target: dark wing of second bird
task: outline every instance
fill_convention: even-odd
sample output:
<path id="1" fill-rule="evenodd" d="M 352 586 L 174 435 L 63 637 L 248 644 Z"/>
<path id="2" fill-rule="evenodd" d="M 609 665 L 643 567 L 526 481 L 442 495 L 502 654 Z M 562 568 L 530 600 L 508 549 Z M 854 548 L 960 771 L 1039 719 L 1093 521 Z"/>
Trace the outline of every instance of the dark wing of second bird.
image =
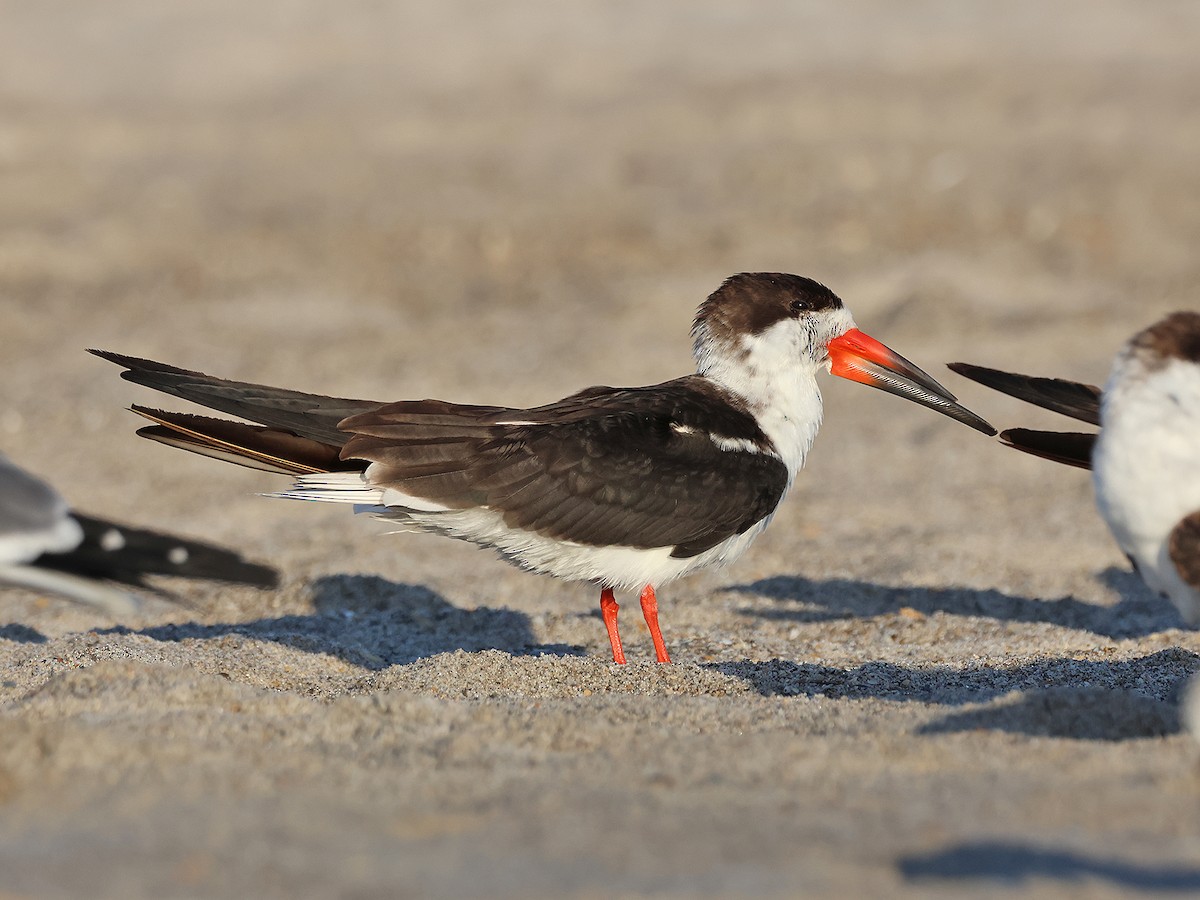
<path id="1" fill-rule="evenodd" d="M 1096 386 L 1060 379 L 1024 375 L 963 363 L 950 363 L 949 368 L 961 375 L 996 390 L 1048 410 L 1095 425 L 1100 425 L 1101 389 Z M 1059 432 L 1017 428 L 1001 432 L 1000 437 L 1007 445 L 1043 458 L 1069 465 L 1090 469 L 1092 452 L 1096 437 L 1095 433 Z"/>
<path id="2" fill-rule="evenodd" d="M 546 406 L 522 410 L 424 400 L 388 404 L 322 396 L 221 379 L 132 357 L 96 352 L 128 369 L 122 377 L 255 422 L 257 426 L 205 417 L 136 409 L 159 424 L 138 432 L 147 437 L 207 455 L 291 474 L 362 469 L 373 462 L 372 482 L 458 510 L 484 506 L 501 513 L 506 525 L 590 546 L 671 547 L 673 557 L 695 556 L 746 530 L 773 511 L 787 487 L 788 472 L 752 416 L 695 375 L 643 389 L 591 388 Z"/>

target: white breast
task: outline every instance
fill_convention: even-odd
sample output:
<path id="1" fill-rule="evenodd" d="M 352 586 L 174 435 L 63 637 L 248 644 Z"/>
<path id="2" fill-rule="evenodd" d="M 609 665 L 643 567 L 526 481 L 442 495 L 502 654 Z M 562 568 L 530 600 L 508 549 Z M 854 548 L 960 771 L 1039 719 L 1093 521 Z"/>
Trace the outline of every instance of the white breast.
<path id="1" fill-rule="evenodd" d="M 1101 431 L 1093 456 L 1093 478 L 1099 510 L 1122 549 L 1135 560 L 1143 578 L 1151 588 L 1167 595 L 1190 623 L 1200 622 L 1200 594 L 1182 581 L 1169 557 L 1168 535 L 1181 519 L 1200 509 L 1200 367 L 1180 360 L 1169 360 L 1162 369 L 1148 370 L 1139 358 L 1124 354 L 1117 362 L 1104 393 Z"/>

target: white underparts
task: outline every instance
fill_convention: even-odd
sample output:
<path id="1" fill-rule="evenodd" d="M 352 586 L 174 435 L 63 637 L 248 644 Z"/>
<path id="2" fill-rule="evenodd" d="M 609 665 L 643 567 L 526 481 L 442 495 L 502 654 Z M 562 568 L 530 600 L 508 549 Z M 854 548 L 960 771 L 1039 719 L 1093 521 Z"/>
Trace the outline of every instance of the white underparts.
<path id="1" fill-rule="evenodd" d="M 527 570 L 566 579 L 598 582 L 619 589 L 639 589 L 647 584 L 659 585 L 704 567 L 729 563 L 741 555 L 769 521 L 769 516 L 747 530 L 696 556 L 681 558 L 671 556 L 673 547 L 640 548 L 623 546 L 594 546 L 556 539 L 507 525 L 500 511 L 485 507 L 454 509 L 394 489 L 371 486 L 361 473 L 325 473 L 300 476 L 291 490 L 268 495 L 281 498 L 354 504 L 356 511 L 386 520 L 394 531 L 423 531 L 441 534 L 494 549 L 511 562 Z"/>
<path id="2" fill-rule="evenodd" d="M 649 584 L 660 585 L 701 568 L 728 563 L 739 557 L 767 524 L 769 517 L 756 524 L 743 534 L 734 536 L 705 552 L 689 558 L 672 557 L 672 547 L 640 548 L 620 546 L 595 546 L 560 540 L 506 525 L 500 512 L 486 508 L 424 513 L 417 511 L 378 507 L 364 511 L 389 521 L 453 537 L 494 549 L 511 562 L 527 570 L 564 579 L 598 582 L 615 589 L 634 590 Z"/>
<path id="3" fill-rule="evenodd" d="M 1151 588 L 1167 595 L 1190 623 L 1200 622 L 1200 594 L 1182 580 L 1169 553 L 1169 536 L 1180 520 L 1200 510 L 1200 377 L 1200 365 L 1176 359 L 1169 360 L 1161 368 L 1137 354 L 1127 352 L 1119 356 L 1103 395 L 1102 427 L 1093 456 L 1093 478 L 1098 508 L 1121 548 L 1137 561 L 1139 572 Z"/>

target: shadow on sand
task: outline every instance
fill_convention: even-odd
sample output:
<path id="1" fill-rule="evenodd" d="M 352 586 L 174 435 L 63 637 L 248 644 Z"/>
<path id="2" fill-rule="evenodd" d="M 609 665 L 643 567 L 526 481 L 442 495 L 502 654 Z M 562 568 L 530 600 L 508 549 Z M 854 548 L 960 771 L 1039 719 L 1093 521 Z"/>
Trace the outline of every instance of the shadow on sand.
<path id="1" fill-rule="evenodd" d="M 1032 735 L 1102 740 L 1120 740 L 1174 734 L 1181 729 L 1177 700 L 1190 676 L 1200 668 L 1200 655 L 1174 647 L 1132 660 L 1092 661 L 1058 658 L 1008 668 L 992 666 L 912 668 L 885 662 L 869 663 L 847 669 L 781 660 L 762 662 L 744 661 L 712 664 L 721 673 L 745 679 L 763 696 L 820 696 L 855 699 L 880 698 L 893 701 L 969 707 L 918 727 L 917 734 L 936 734 L 985 729 Z"/>
<path id="2" fill-rule="evenodd" d="M 916 733 L 931 734 L 987 729 L 1029 734 L 1105 740 L 1119 740 L 1175 733 L 1181 728 L 1176 702 L 1185 682 L 1200 666 L 1200 655 L 1175 647 L 1132 660 L 1096 661 L 1057 657 L 1017 666 L 909 667 L 888 662 L 872 662 L 849 668 L 783 660 L 718 662 L 707 667 L 744 680 L 763 696 L 824 696 L 838 698 L 878 698 L 961 707 L 938 721 L 921 724 Z M 239 623 L 162 625 L 137 632 L 160 641 L 213 640 L 237 636 L 280 643 L 307 652 L 329 654 L 376 672 L 447 652 L 495 649 L 515 655 L 583 655 L 578 646 L 537 643 L 528 616 L 510 609 L 460 609 L 424 586 L 391 582 L 375 576 L 339 575 L 321 578 L 313 586 L 315 612 Z M 1109 609 L 1072 600 L 1042 601 L 1010 597 L 991 590 L 889 588 L 853 581 L 816 582 L 799 577 L 775 578 L 730 590 L 755 591 L 783 603 L 805 603 L 804 609 L 748 610 L 747 614 L 816 621 L 852 616 L 871 616 L 909 606 L 928 612 L 943 611 L 1031 621 L 1051 621 L 1105 633 L 1121 633 L 1120 606 Z M 1131 627 L 1135 633 L 1150 633 L 1148 622 L 1169 626 L 1151 600 L 1129 600 L 1131 613 L 1146 620 Z M 37 634 L 21 635 L 26 640 L 37 640 Z"/>
<path id="3" fill-rule="evenodd" d="M 961 588 L 890 587 L 849 579 L 813 580 L 800 575 L 776 576 L 747 584 L 730 586 L 724 591 L 756 594 L 778 602 L 778 609 L 744 609 L 743 614 L 768 619 L 811 623 L 851 617 L 864 618 L 896 612 L 906 607 L 927 615 L 942 612 L 965 616 L 982 616 L 1007 621 L 1051 624 L 1090 632 L 1112 639 L 1137 638 L 1172 628 L 1186 627 L 1171 603 L 1154 595 L 1134 573 L 1111 568 L 1101 574 L 1101 580 L 1119 593 L 1120 601 L 1109 608 L 1066 597 L 1046 600 L 1008 595 L 998 591 Z"/>
<path id="4" fill-rule="evenodd" d="M 1200 667 L 1200 655 L 1174 647 L 1135 659 L 1102 661 L 1067 658 L 1046 659 L 1015 666 L 909 667 L 888 662 L 868 663 L 848 669 L 786 661 L 718 663 L 715 669 L 747 680 L 761 695 L 817 695 L 841 698 L 879 698 L 966 707 L 920 727 L 916 733 L 931 734 L 987 729 L 1034 735 L 1106 740 L 1120 740 L 1177 733 L 1181 727 L 1177 701 L 1187 681 Z M 799 576 L 778 576 L 724 590 L 758 595 L 776 602 L 775 608 L 744 608 L 742 614 L 767 619 L 810 623 L 893 614 L 906 607 L 928 615 L 940 613 L 1055 625 L 1086 631 L 1111 639 L 1142 637 L 1183 624 L 1172 606 L 1151 593 L 1135 574 L 1111 568 L 1100 577 L 1120 594 L 1120 602 L 1110 608 L 1067 598 L 1044 600 L 1013 596 L 989 589 L 890 587 L 847 579 L 818 581 Z"/>
<path id="5" fill-rule="evenodd" d="M 1068 850 L 1058 850 L 1017 843 L 991 842 L 984 841 L 959 845 L 927 855 L 902 858 L 896 865 L 907 880 L 963 880 L 986 879 L 1014 888 L 1032 879 L 1072 882 L 1106 882 L 1118 888 L 1131 890 L 1194 894 L 1200 891 L 1200 868 L 1193 866 L 1163 865 L 1159 866 L 1133 863 L 1111 858 L 1096 858 Z"/>
<path id="6" fill-rule="evenodd" d="M 40 644 L 47 643 L 48 639 L 41 633 L 35 629 L 19 623 L 11 623 L 0 626 L 0 639 L 20 643 Z"/>
<path id="7" fill-rule="evenodd" d="M 172 624 L 142 629 L 137 633 L 162 641 L 211 640 L 233 635 L 275 642 L 305 651 L 333 655 L 353 664 L 375 671 L 456 650 L 475 651 L 494 649 L 517 655 L 580 655 L 581 649 L 566 644 L 537 644 L 527 615 L 511 610 L 482 607 L 472 610 L 458 608 L 424 586 L 392 582 L 376 576 L 338 575 L 320 578 L 313 585 L 314 614 L 292 615 L 241 623 L 202 624 L 198 623 Z M 128 633 L 130 629 L 112 628 L 109 633 Z"/>

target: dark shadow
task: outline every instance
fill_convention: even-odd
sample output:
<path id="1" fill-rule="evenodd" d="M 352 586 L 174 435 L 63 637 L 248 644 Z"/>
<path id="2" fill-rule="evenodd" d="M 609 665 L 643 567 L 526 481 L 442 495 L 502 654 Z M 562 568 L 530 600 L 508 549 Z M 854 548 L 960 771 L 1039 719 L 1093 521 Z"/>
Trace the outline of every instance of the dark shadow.
<path id="1" fill-rule="evenodd" d="M 911 668 L 887 662 L 874 662 L 847 669 L 781 660 L 711 664 L 717 671 L 746 680 L 763 696 L 820 696 L 857 699 L 876 698 L 954 706 L 992 701 L 1018 691 L 1029 695 L 1018 702 L 1033 706 L 1022 710 L 1017 703 L 1002 703 L 980 710 L 964 711 L 919 728 L 917 733 L 932 734 L 979 728 L 995 729 L 1034 735 L 1049 734 L 1079 738 L 1117 740 L 1174 733 L 1180 729 L 1178 711 L 1173 711 L 1187 681 L 1200 667 L 1200 655 L 1173 647 L 1134 660 L 1084 661 L 1067 658 L 1051 659 L 1008 668 L 992 666 Z M 1072 714 L 1057 716 L 1069 706 Z"/>
<path id="2" fill-rule="evenodd" d="M 1057 687 L 1048 689 L 1029 690 L 1019 695 L 999 699 L 987 705 L 949 714 L 916 730 L 917 734 L 938 734 L 990 730 L 1037 736 L 1092 740 L 1118 741 L 1175 734 L 1183 728 L 1178 701 L 1162 700 L 1125 690 L 1111 690 L 1089 687 Z"/>
<path id="3" fill-rule="evenodd" d="M 1190 627 L 1167 598 L 1158 594 L 1146 585 L 1139 574 L 1134 569 L 1111 566 L 1100 572 L 1096 577 L 1102 584 L 1118 593 L 1122 604 L 1127 604 L 1132 611 L 1144 606 L 1145 612 L 1157 612 L 1174 623 L 1171 627 Z"/>
<path id="4" fill-rule="evenodd" d="M 319 578 L 313 586 L 314 614 L 293 615 L 242 623 L 214 624 L 185 623 L 151 627 L 135 632 L 161 641 L 210 640 L 233 635 L 275 642 L 308 652 L 330 654 L 358 666 L 375 671 L 456 650 L 471 652 L 493 649 L 516 655 L 581 655 L 581 648 L 560 644 L 537 644 L 527 615 L 512 610 L 484 608 L 469 610 L 457 608 L 424 586 L 391 582 L 376 576 L 340 575 Z M 121 627 L 106 630 L 110 633 L 130 633 L 129 629 Z"/>
<path id="5" fill-rule="evenodd" d="M 1140 637 L 1172 628 L 1186 627 L 1173 605 L 1150 592 L 1135 574 L 1109 568 L 1100 577 L 1122 596 L 1116 605 L 1109 607 L 1087 603 L 1068 597 L 1046 600 L 1007 595 L 999 591 L 959 588 L 889 587 L 856 580 L 838 579 L 819 581 L 797 575 L 772 577 L 748 584 L 728 587 L 723 590 L 757 594 L 780 603 L 777 609 L 743 609 L 743 614 L 767 619 L 802 622 L 818 622 L 844 618 L 861 618 L 894 613 L 906 607 L 927 615 L 942 612 L 958 615 L 983 616 L 1000 620 L 1050 624 L 1087 631 L 1113 639 Z"/>
<path id="6" fill-rule="evenodd" d="M 1191 893 L 1200 891 L 1200 868 L 1193 866 L 1140 864 L 1109 858 L 1094 858 L 1069 850 L 1057 850 L 1021 844 L 986 841 L 961 845 L 927 855 L 902 858 L 896 866 L 907 880 L 951 879 L 955 880 L 986 879 L 1014 886 L 1032 879 L 1050 879 L 1069 882 L 1090 880 L 1107 882 L 1117 887 L 1131 890 Z"/>
<path id="7" fill-rule="evenodd" d="M 747 680 L 762 696 L 792 695 L 823 696 L 838 698 L 880 698 L 951 705 L 985 701 L 1019 690 L 1087 686 L 1101 689 L 1143 691 L 1156 682 L 1171 686 L 1157 699 L 1176 700 L 1186 680 L 1200 668 L 1200 655 L 1180 648 L 1169 648 L 1137 659 L 1112 661 L 1077 660 L 1068 658 L 1049 659 L 1008 668 L 989 666 L 954 668 L 942 666 L 911 668 L 887 662 L 874 662 L 847 669 L 777 659 L 764 662 L 745 661 L 710 664 L 720 672 Z"/>
<path id="8" fill-rule="evenodd" d="M 35 629 L 19 623 L 11 623 L 0 627 L 0 640 L 7 640 L 19 643 L 42 644 L 48 641 L 47 637 Z"/>

